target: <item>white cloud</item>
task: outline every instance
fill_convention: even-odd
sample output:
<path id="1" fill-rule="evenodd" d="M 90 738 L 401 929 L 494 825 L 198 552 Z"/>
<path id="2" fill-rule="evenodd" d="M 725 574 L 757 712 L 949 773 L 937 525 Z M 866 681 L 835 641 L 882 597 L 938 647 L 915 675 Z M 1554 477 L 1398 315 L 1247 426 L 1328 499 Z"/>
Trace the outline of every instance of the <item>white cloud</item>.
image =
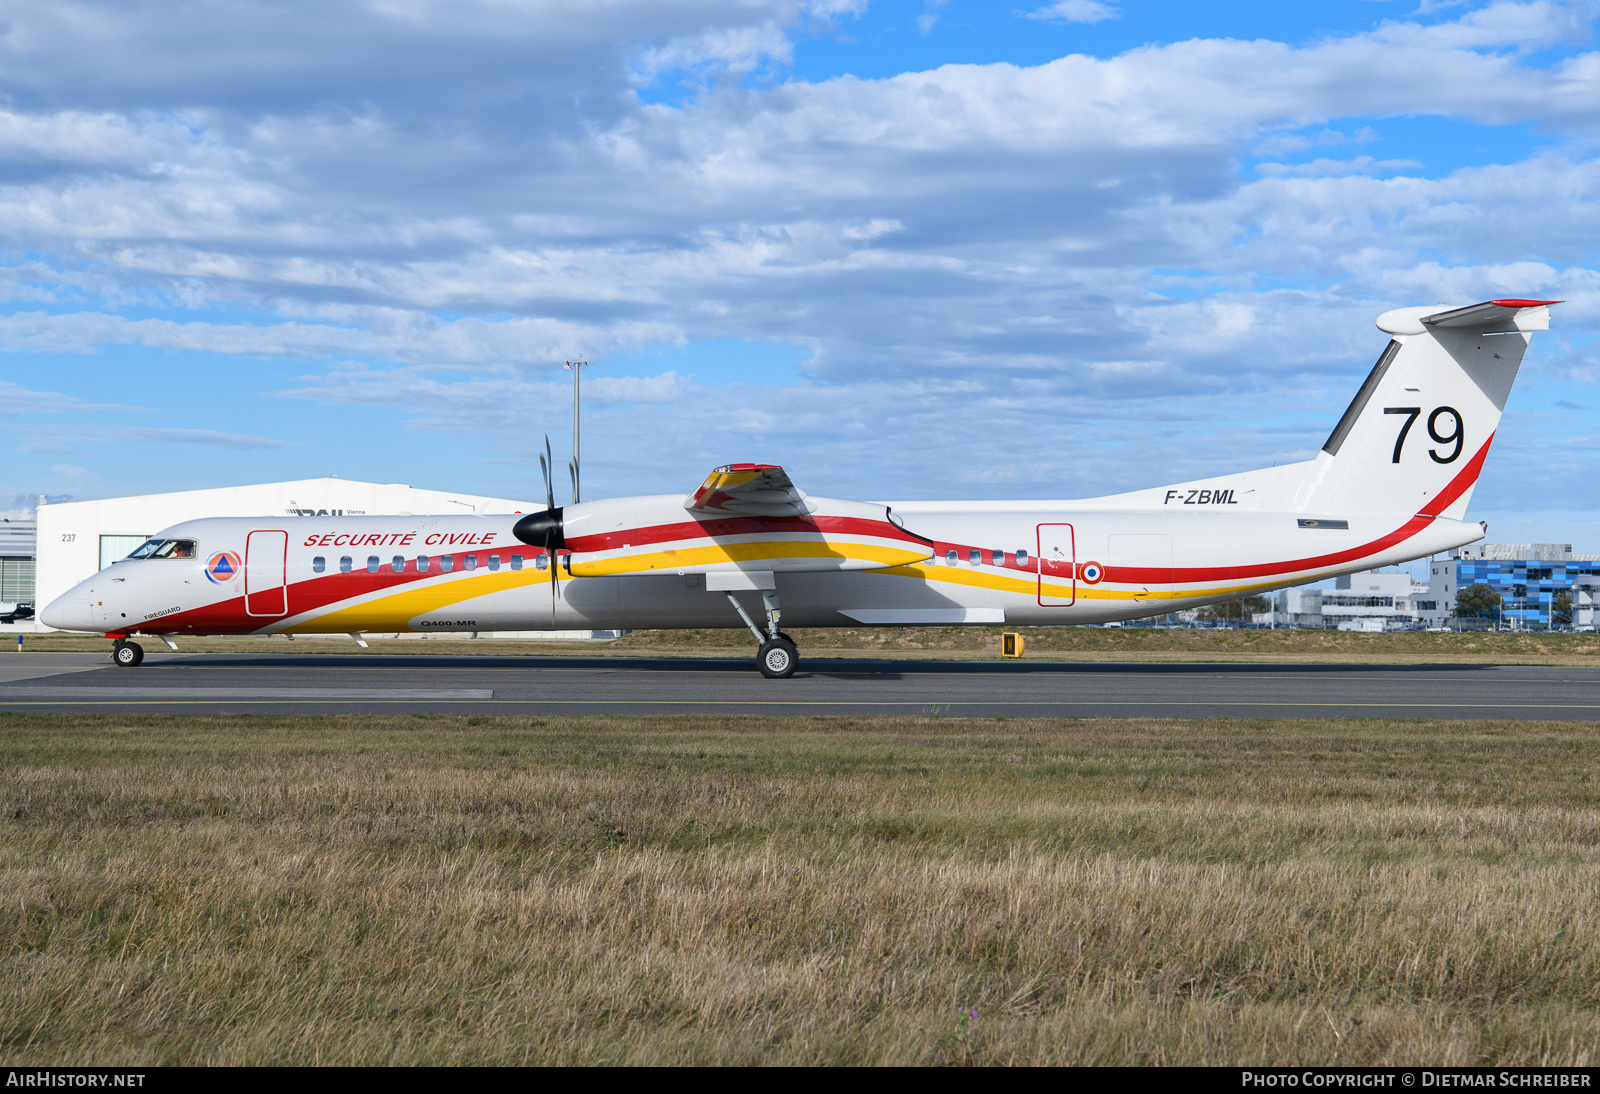
<path id="1" fill-rule="evenodd" d="M 558 422 L 563 358 L 730 337 L 814 346 L 803 382 L 714 388 L 676 371 L 590 383 L 597 414 L 639 455 L 744 458 L 770 443 L 845 479 L 870 466 L 1014 485 L 1070 477 L 1110 486 L 1292 456 L 1343 406 L 1337 391 L 1371 364 L 1372 316 L 1392 303 L 1530 292 L 1570 297 L 1559 323 L 1596 323 L 1597 167 L 1584 143 L 1600 128 L 1600 56 L 1579 52 L 1547 65 L 1524 57 L 1582 30 L 1572 9 L 1545 3 L 1487 5 L 1444 24 L 1402 21 L 1306 44 L 1204 39 L 1034 65 L 952 65 L 890 77 L 742 86 L 728 76 L 782 64 L 803 20 L 848 18 L 860 5 L 739 2 L 557 4 L 397 2 L 203 6 L 64 0 L 13 6 L 14 34 L 0 41 L 0 159 L 0 244 L 9 250 L 0 347 L 15 353 L 91 353 L 122 345 L 305 359 L 308 376 L 289 397 L 394 408 L 421 430 L 467 435 L 514 451 L 532 418 Z M 1551 148 L 1529 160 L 1430 176 L 1403 156 L 1352 155 L 1376 141 L 1388 115 L 1544 125 Z M 710 89 L 683 106 L 641 103 L 637 83 L 686 75 Z M 1068 1 L 1029 14 L 1084 22 L 1115 15 L 1109 5 Z M 1250 174 L 1236 160 L 1250 149 L 1283 160 Z M 1565 355 L 1561 377 L 1589 376 L 1583 355 Z M 938 444 L 973 455 L 953 464 L 935 457 Z M 1222 429 L 1202 453 L 1184 439 Z"/>
<path id="2" fill-rule="evenodd" d="M 692 37 L 675 39 L 665 45 L 644 50 L 635 65 L 639 78 L 646 83 L 667 71 L 707 71 L 743 74 L 769 61 L 786 62 L 792 58 L 792 46 L 784 29 L 772 21 L 762 25 L 708 30 Z"/>
<path id="3" fill-rule="evenodd" d="M 1258 164 L 1257 171 L 1264 176 L 1276 178 L 1292 176 L 1330 176 L 1354 174 L 1370 174 L 1424 168 L 1420 161 L 1405 159 L 1377 160 L 1370 156 L 1360 156 L 1350 160 L 1340 160 L 1321 158 L 1305 163 L 1289 165 L 1272 163 Z"/>
<path id="4" fill-rule="evenodd" d="M 787 0 L 680 0 L 666 3 L 620 0 L 575 4 L 554 0 L 284 0 L 270 5 L 242 2 L 195 4 L 174 0 L 19 0 L 7 7 L 8 34 L 0 35 L 0 83 L 19 100 L 41 103 L 72 101 L 110 108 L 173 109 L 218 105 L 254 113 L 298 112 L 334 102 L 385 101 L 427 105 L 430 110 L 475 110 L 509 101 L 546 106 L 627 86 L 625 42 L 701 43 L 702 57 L 738 56 L 749 31 L 808 17 L 826 19 L 853 9 L 851 4 L 805 4 Z M 696 50 L 684 45 L 680 57 L 692 63 Z"/>
<path id="5" fill-rule="evenodd" d="M 1032 19 L 1091 24 L 1120 17 L 1118 10 L 1113 6 L 1094 0 L 1057 0 L 1052 3 L 1027 13 L 1027 18 Z"/>
<path id="6" fill-rule="evenodd" d="M 253 434 L 241 434 L 207 429 L 128 426 L 108 423 L 94 424 L 12 425 L 5 427 L 15 434 L 37 438 L 19 445 L 15 451 L 28 453 L 67 454 L 76 450 L 70 446 L 100 445 L 124 442 L 193 445 L 243 451 L 269 450 L 297 447 L 294 443 Z"/>
<path id="7" fill-rule="evenodd" d="M 0 381 L 0 415 L 10 417 L 38 413 L 57 413 L 79 405 L 79 400 L 58 393 L 34 391 L 6 381 Z"/>

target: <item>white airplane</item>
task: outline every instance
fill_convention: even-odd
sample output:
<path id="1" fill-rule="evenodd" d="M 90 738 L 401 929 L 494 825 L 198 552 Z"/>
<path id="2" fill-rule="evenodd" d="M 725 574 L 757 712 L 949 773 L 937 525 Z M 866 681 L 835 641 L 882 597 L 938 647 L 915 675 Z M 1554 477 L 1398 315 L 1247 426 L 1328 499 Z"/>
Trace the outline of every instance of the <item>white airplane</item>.
<path id="1" fill-rule="evenodd" d="M 868 503 L 807 496 L 778 465 L 743 463 L 718 468 L 691 494 L 631 497 L 555 506 L 546 468 L 547 509 L 530 514 L 200 519 L 174 525 L 48 605 L 39 618 L 49 627 L 110 637 L 116 665 L 137 666 L 144 655 L 134 636 L 210 635 L 634 628 L 748 628 L 758 643 L 757 665 L 767 677 L 788 677 L 797 668 L 797 649 L 781 627 L 978 624 L 1040 625 L 1091 624 L 1162 614 L 1435 554 L 1482 538 L 1487 528 L 1462 520 L 1531 335 L 1548 327 L 1549 301 L 1501 299 L 1462 308 L 1408 307 L 1385 312 L 1376 323 L 1391 339 L 1315 460 L 1080 501 Z"/>

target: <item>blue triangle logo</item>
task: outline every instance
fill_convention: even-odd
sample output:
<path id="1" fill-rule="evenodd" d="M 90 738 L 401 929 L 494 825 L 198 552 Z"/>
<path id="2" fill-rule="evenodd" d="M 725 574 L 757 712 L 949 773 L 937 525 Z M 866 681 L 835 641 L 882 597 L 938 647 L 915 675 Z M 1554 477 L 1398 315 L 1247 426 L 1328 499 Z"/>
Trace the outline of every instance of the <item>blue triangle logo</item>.
<path id="1" fill-rule="evenodd" d="M 219 574 L 231 574 L 235 572 L 227 556 L 223 556 L 217 560 L 212 572 Z"/>

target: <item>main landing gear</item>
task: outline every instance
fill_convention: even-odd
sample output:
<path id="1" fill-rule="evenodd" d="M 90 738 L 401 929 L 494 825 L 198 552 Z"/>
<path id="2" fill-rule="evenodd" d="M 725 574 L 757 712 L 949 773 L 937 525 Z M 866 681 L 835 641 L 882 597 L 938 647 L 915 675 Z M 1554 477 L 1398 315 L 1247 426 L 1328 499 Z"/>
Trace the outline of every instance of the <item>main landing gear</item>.
<path id="1" fill-rule="evenodd" d="M 144 657 L 144 649 L 138 644 L 122 638 L 115 640 L 112 653 L 112 658 L 115 664 L 120 667 L 136 667 L 141 663 Z"/>
<path id="2" fill-rule="evenodd" d="M 768 623 L 768 633 L 762 634 L 733 593 L 726 593 L 729 601 L 758 642 L 757 664 L 761 674 L 770 679 L 791 677 L 798 666 L 798 654 L 796 645 L 788 635 L 778 630 L 780 611 L 778 596 L 775 590 L 763 590 L 762 595 Z"/>

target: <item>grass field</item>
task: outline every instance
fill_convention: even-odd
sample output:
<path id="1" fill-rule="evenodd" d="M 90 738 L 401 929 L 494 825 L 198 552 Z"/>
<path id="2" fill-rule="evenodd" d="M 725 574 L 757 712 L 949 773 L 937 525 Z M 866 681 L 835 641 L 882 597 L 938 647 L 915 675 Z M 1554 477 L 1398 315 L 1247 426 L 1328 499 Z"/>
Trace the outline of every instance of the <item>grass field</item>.
<path id="1" fill-rule="evenodd" d="M 1600 726 L 1574 723 L 637 719 L 0 717 L 0 1052 L 9 1063 L 1595 1063 L 1600 1057 Z"/>
<path id="2" fill-rule="evenodd" d="M 1382 634 L 1309 630 L 1297 631 L 1063 627 L 1059 628 L 1014 628 L 1026 638 L 1026 657 L 1043 660 L 1106 661 L 1181 661 L 1313 663 L 1407 663 L 1600 665 L 1600 634 L 1452 633 L 1401 632 Z M 690 630 L 686 631 L 638 631 L 614 641 L 567 642 L 475 640 L 372 639 L 366 652 L 347 637 L 189 638 L 176 639 L 184 652 L 358 653 L 451 655 L 638 656 L 656 655 L 754 658 L 755 644 L 747 633 L 733 630 Z M 988 627 L 799 629 L 792 632 L 804 658 L 887 657 L 906 659 L 999 658 L 1001 628 Z M 28 635 L 23 650 L 110 650 L 105 639 L 65 635 Z M 163 650 L 159 639 L 143 639 L 147 650 Z M 0 649 L 0 658 L 14 648 L 14 641 Z"/>

